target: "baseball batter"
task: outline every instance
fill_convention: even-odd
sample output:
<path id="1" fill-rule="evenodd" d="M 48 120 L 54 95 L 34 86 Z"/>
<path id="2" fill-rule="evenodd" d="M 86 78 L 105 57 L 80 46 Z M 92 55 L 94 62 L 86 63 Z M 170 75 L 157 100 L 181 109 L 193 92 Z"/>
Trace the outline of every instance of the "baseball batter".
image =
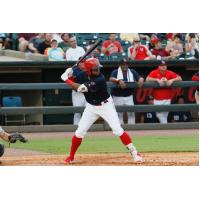
<path id="1" fill-rule="evenodd" d="M 88 130 L 95 121 L 100 117 L 101 117 L 108 123 L 112 130 L 115 135 L 119 136 L 122 142 L 127 148 L 130 152 L 133 158 L 136 163 L 142 162 L 142 156 L 137 152 L 136 148 L 133 144 L 131 139 L 127 132 L 122 129 L 112 98 L 109 94 L 107 90 L 106 80 L 102 73 L 100 73 L 100 68 L 101 66 L 98 59 L 94 58 L 90 58 L 84 62 L 86 71 L 79 74 L 77 78 L 81 84 L 74 82 L 69 79 L 73 73 L 73 69 L 69 68 L 62 74 L 61 78 L 77 92 L 84 93 L 86 100 L 86 107 L 84 111 L 81 119 L 78 125 L 78 129 L 76 130 L 75 134 L 72 138 L 70 154 L 65 160 L 64 163 L 67 164 L 73 163 L 75 154 Z"/>

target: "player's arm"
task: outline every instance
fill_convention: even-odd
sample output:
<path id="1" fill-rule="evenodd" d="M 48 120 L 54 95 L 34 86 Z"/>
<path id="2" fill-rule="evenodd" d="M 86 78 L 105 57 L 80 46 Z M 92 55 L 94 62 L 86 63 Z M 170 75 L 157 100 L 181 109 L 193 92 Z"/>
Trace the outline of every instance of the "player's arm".
<path id="1" fill-rule="evenodd" d="M 117 79 L 117 70 L 114 70 L 111 74 L 109 80 L 110 81 L 116 84 L 119 84 L 120 80 L 121 79 Z"/>
<path id="2" fill-rule="evenodd" d="M 5 141 L 9 141 L 9 134 L 6 132 L 0 127 L 0 138 L 4 140 Z"/>
<path id="3" fill-rule="evenodd" d="M 72 68 L 69 68 L 61 75 L 61 79 L 68 85 L 73 89 L 76 90 L 80 87 L 80 84 L 79 84 L 73 81 L 75 80 L 69 78 L 71 78 L 73 74 L 73 69 Z"/>
<path id="4" fill-rule="evenodd" d="M 149 82 L 147 81 L 152 82 L 157 82 L 160 86 L 164 86 L 165 85 L 165 81 L 163 80 L 162 80 L 155 78 L 154 73 L 155 72 L 152 72 L 147 76 L 146 81 Z"/>
<path id="5" fill-rule="evenodd" d="M 178 75 L 174 73 L 173 72 L 172 77 L 175 77 L 167 81 L 167 86 L 170 86 L 174 83 L 172 82 L 181 81 L 182 80 L 181 76 Z"/>
<path id="6" fill-rule="evenodd" d="M 109 79 L 109 80 L 115 84 L 117 84 L 121 89 L 122 87 L 122 89 L 127 87 L 125 82 L 123 80 L 119 79 L 117 79 L 117 70 L 114 70 L 111 75 Z"/>

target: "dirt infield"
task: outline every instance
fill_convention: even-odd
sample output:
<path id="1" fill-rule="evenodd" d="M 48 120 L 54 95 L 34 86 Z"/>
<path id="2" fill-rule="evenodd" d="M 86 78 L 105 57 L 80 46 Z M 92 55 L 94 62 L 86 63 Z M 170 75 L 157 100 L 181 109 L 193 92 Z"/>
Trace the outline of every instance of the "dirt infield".
<path id="1" fill-rule="evenodd" d="M 110 153 L 88 154 L 77 154 L 75 162 L 72 166 L 199 166 L 199 153 L 197 152 L 160 152 L 150 152 L 148 153 L 143 153 L 142 155 L 145 161 L 144 163 L 140 164 L 134 164 L 131 155 L 128 153 Z M 3 158 L 1 158 L 2 163 L 1 166 L 64 166 L 63 161 L 67 155 L 58 155 L 45 153 L 43 152 L 20 149 L 7 148 Z M 132 136 L 137 135 L 137 136 L 148 135 L 171 135 L 198 134 L 198 129 L 187 129 L 187 131 L 183 130 L 160 130 L 152 131 L 154 130 L 146 131 L 128 131 Z M 71 137 L 74 133 L 28 133 L 24 134 L 28 139 L 45 138 L 62 138 Z M 110 136 L 113 134 L 109 131 L 107 132 L 99 132 L 89 133 L 88 135 L 92 137 L 94 136 L 98 137 L 105 136 Z"/>
<path id="2" fill-rule="evenodd" d="M 177 153 L 142 153 L 145 162 L 141 164 L 134 164 L 132 158 L 129 153 L 118 153 L 96 154 L 77 154 L 76 158 L 75 163 L 69 166 L 199 166 L 199 157 L 198 152 L 181 152 Z M 2 165 L 7 166 L 45 166 L 64 166 L 63 161 L 67 155 L 29 155 L 31 156 L 24 156 L 20 157 L 12 156 L 6 156 L 2 158 Z"/>

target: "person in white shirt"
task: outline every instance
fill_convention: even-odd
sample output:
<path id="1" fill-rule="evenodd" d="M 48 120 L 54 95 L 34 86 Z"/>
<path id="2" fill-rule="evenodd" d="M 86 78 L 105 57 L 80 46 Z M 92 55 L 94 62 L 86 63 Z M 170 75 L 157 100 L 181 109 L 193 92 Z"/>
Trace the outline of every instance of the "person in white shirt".
<path id="1" fill-rule="evenodd" d="M 70 43 L 71 47 L 66 51 L 66 60 L 73 61 L 79 61 L 77 60 L 85 54 L 85 50 L 82 47 L 78 46 L 77 47 L 77 42 L 75 37 L 71 37 L 70 39 Z"/>

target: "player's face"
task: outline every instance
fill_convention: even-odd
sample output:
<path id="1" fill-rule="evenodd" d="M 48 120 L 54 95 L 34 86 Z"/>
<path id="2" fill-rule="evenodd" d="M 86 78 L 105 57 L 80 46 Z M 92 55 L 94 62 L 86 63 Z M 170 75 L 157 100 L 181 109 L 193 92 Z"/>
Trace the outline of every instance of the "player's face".
<path id="1" fill-rule="evenodd" d="M 125 63 L 121 65 L 121 68 L 123 72 L 127 72 L 128 68 L 128 65 Z"/>
<path id="2" fill-rule="evenodd" d="M 160 66 L 159 67 L 160 71 L 164 73 L 165 71 L 166 73 L 167 67 L 166 65 L 162 65 Z"/>
<path id="3" fill-rule="evenodd" d="M 94 76 L 98 76 L 100 73 L 100 68 L 98 67 L 93 67 L 91 70 L 91 75 Z"/>
<path id="4" fill-rule="evenodd" d="M 82 63 L 79 63 L 79 67 L 80 69 L 85 71 L 85 66 L 84 62 L 80 62 Z"/>

